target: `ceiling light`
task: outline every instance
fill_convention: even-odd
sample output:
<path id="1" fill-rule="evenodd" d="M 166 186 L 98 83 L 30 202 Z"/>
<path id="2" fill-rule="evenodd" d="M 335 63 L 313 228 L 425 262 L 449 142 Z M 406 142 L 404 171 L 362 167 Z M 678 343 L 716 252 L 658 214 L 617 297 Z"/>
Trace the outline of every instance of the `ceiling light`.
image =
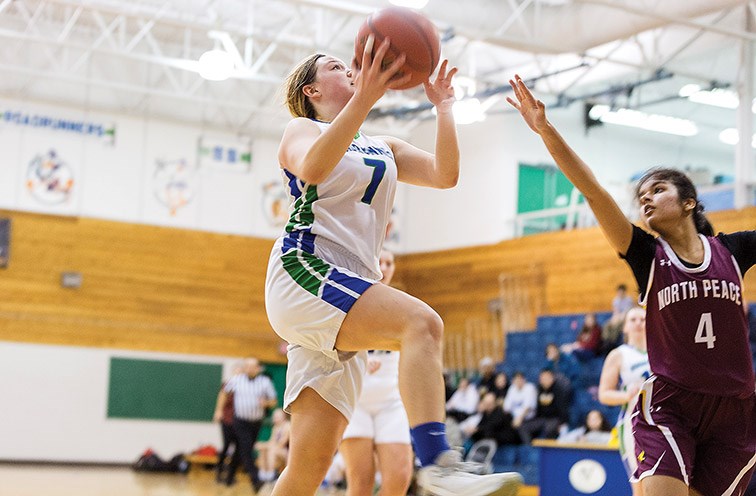
<path id="1" fill-rule="evenodd" d="M 739 99 L 737 94 L 733 91 L 717 88 L 716 89 L 700 91 L 692 94 L 687 98 L 691 101 L 698 103 L 730 109 L 736 109 L 739 104 Z"/>
<path id="2" fill-rule="evenodd" d="M 429 0 L 390 0 L 390 3 L 398 6 L 411 8 L 416 9 L 421 9 L 426 6 Z"/>
<path id="3" fill-rule="evenodd" d="M 606 123 L 631 127 L 652 131 L 682 136 L 693 136 L 699 133 L 697 126 L 693 121 L 657 114 L 650 114 L 640 111 L 622 108 L 614 110 L 605 105 L 595 105 L 589 111 L 589 115 L 592 119 L 596 119 Z"/>
<path id="4" fill-rule="evenodd" d="M 739 98 L 737 93 L 731 90 L 720 88 L 714 88 L 710 90 L 701 90 L 699 86 L 694 84 L 690 84 L 682 87 L 679 92 L 679 96 L 686 98 L 693 102 L 713 106 L 730 109 L 736 109 L 739 105 Z M 756 99 L 754 99 L 752 109 L 756 114 Z"/>
<path id="5" fill-rule="evenodd" d="M 701 91 L 700 85 L 695 84 L 687 84 L 682 87 L 679 91 L 679 96 L 685 98 L 689 97 L 691 95 Z"/>
<path id="6" fill-rule="evenodd" d="M 728 128 L 719 133 L 719 137 L 720 141 L 726 144 L 736 146 L 739 142 L 739 131 L 734 128 Z M 752 147 L 756 149 L 756 134 L 754 134 L 752 138 Z"/>
<path id="7" fill-rule="evenodd" d="M 602 116 L 603 116 L 611 110 L 608 105 L 593 105 L 589 111 L 589 117 L 594 120 L 600 120 Z"/>
<path id="8" fill-rule="evenodd" d="M 456 101 L 453 105 L 453 112 L 456 123 L 462 125 L 483 121 L 486 116 L 485 110 L 482 105 L 479 99 L 475 98 L 470 98 Z"/>
<path id="9" fill-rule="evenodd" d="M 475 95 L 476 91 L 477 84 L 475 79 L 469 77 L 463 76 L 456 76 L 452 82 L 452 86 L 454 90 L 455 97 L 458 101 L 467 97 L 471 97 Z"/>
<path id="10" fill-rule="evenodd" d="M 457 100 L 453 105 L 452 110 L 454 117 L 455 123 L 459 125 L 465 125 L 483 121 L 486 117 L 486 111 L 490 106 L 490 102 L 482 103 L 478 98 L 466 98 L 461 100 Z M 433 115 L 437 115 L 437 109 L 435 106 L 430 110 Z"/>
<path id="11" fill-rule="evenodd" d="M 228 79 L 234 68 L 234 64 L 232 56 L 224 50 L 218 49 L 213 49 L 202 54 L 199 59 L 199 75 L 205 79 L 213 81 L 222 81 Z"/>

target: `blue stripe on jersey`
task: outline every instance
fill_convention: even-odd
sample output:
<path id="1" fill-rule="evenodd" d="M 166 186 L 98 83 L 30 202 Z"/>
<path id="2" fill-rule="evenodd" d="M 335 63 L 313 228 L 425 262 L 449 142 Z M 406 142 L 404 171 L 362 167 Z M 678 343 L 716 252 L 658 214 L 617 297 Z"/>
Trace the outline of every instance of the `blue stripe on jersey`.
<path id="1" fill-rule="evenodd" d="M 322 299 L 328 303 L 338 308 L 346 313 L 350 310 L 351 306 L 357 301 L 354 297 L 326 283 L 323 288 L 322 293 Z"/>
<path id="2" fill-rule="evenodd" d="M 298 232 L 294 231 L 286 236 L 283 240 L 282 249 L 281 247 L 282 253 L 285 253 L 292 249 L 298 249 Z"/>
<path id="3" fill-rule="evenodd" d="M 329 279 L 359 294 L 361 294 L 369 288 L 372 284 L 362 279 L 346 275 L 341 273 L 336 269 L 334 268 L 328 278 Z"/>
<path id="4" fill-rule="evenodd" d="M 291 231 L 283 240 L 282 253 L 285 253 L 291 249 L 299 249 L 310 254 L 314 254 L 315 242 L 316 235 L 312 234 L 309 230 L 310 229 L 302 231 Z"/>
<path id="5" fill-rule="evenodd" d="M 315 248 L 315 241 L 316 235 L 312 234 L 308 228 L 307 230 L 301 231 L 300 241 L 302 250 L 310 254 L 314 254 Z"/>
<path id="6" fill-rule="evenodd" d="M 287 170 L 283 169 L 284 173 L 289 180 L 288 184 L 290 191 L 291 195 L 296 199 L 302 196 L 302 192 L 297 184 L 298 178 Z"/>

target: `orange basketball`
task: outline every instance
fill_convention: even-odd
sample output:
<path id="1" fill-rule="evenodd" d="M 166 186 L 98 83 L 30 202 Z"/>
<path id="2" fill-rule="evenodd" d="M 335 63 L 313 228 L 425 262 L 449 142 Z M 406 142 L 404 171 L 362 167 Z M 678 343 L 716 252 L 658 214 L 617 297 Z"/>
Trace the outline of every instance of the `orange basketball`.
<path id="1" fill-rule="evenodd" d="M 374 51 L 387 36 L 390 40 L 389 50 L 384 58 L 384 66 L 388 65 L 401 53 L 406 54 L 406 60 L 401 69 L 402 74 L 412 74 L 411 80 L 398 89 L 408 89 L 419 85 L 430 77 L 438 64 L 440 55 L 440 41 L 437 29 L 433 23 L 421 14 L 411 9 L 400 7 L 390 7 L 372 13 L 361 26 L 355 40 L 355 56 L 359 66 L 361 62 L 366 41 L 370 34 L 375 35 Z"/>

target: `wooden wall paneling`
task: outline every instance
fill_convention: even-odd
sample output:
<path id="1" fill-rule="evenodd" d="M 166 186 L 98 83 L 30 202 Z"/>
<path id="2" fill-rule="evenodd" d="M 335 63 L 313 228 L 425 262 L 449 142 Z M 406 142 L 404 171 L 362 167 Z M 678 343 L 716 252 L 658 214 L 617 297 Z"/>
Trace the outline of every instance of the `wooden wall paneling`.
<path id="1" fill-rule="evenodd" d="M 253 354 L 268 362 L 283 362 L 286 358 L 279 353 L 280 341 L 268 324 L 264 307 L 264 282 L 267 260 L 273 241 L 237 236 L 82 218 L 61 217 L 15 212 L 0 212 L 13 219 L 9 268 L 0 271 L 0 339 L 59 344 L 237 356 Z M 77 289 L 61 288 L 60 279 L 62 271 L 76 271 L 83 275 L 83 285 Z"/>
<path id="2" fill-rule="evenodd" d="M 533 265 L 543 267 L 545 278 L 545 304 L 548 314 L 559 314 L 610 311 L 616 285 L 622 282 L 634 291 L 637 285 L 627 265 L 612 249 L 598 227 L 534 235 L 490 245 L 418 254 L 398 256 L 396 280 L 407 292 L 425 301 L 439 313 L 444 320 L 447 335 L 464 334 L 469 319 L 489 319 L 488 302 L 498 296 L 497 279 L 500 274 L 526 275 Z M 717 232 L 727 232 L 756 229 L 756 206 L 741 210 L 710 213 L 709 217 Z M 745 278 L 745 296 L 750 301 L 756 301 L 756 270 L 752 269 Z"/>

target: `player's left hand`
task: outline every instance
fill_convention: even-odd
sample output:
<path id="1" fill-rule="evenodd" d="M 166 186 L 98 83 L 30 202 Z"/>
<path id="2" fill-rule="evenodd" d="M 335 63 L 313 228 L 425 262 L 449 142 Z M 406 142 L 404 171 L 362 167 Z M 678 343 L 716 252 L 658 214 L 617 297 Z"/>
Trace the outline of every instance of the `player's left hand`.
<path id="1" fill-rule="evenodd" d="M 450 111 L 456 99 L 454 95 L 454 90 L 452 86 L 452 79 L 459 70 L 455 67 L 451 68 L 447 73 L 448 61 L 446 58 L 439 68 L 437 76 L 433 82 L 429 80 L 423 83 L 426 95 L 430 102 L 436 107 L 438 112 L 445 112 Z"/>

